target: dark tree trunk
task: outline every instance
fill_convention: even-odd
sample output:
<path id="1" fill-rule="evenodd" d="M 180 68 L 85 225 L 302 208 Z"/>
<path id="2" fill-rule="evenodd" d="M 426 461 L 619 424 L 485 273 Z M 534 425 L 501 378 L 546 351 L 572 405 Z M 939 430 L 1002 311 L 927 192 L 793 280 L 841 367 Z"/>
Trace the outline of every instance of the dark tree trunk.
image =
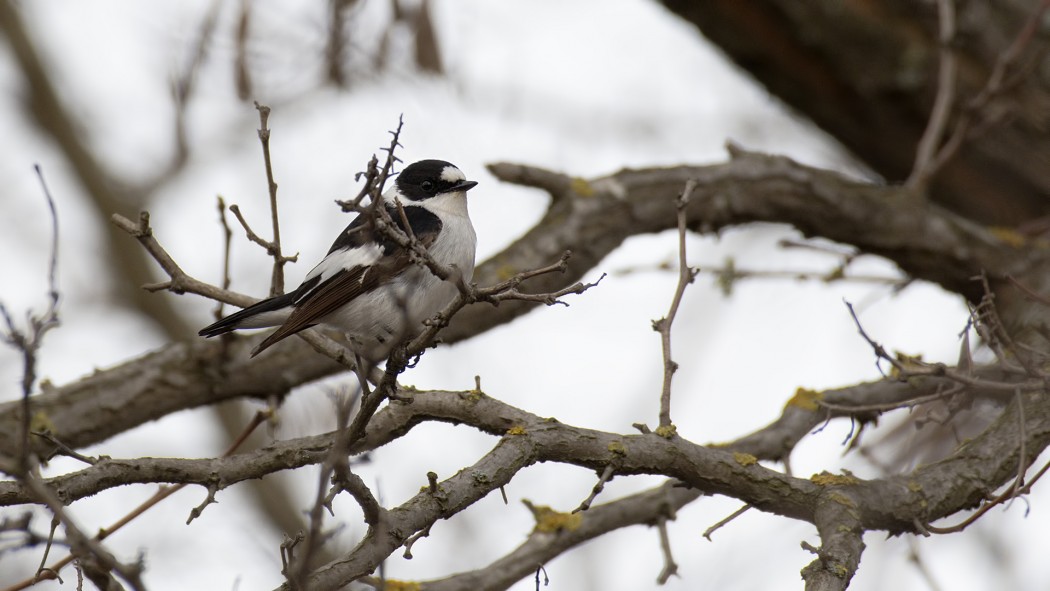
<path id="1" fill-rule="evenodd" d="M 830 134 L 889 182 L 900 182 L 908 176 L 937 91 L 939 37 L 937 3 L 909 0 L 843 1 L 751 0 L 663 0 L 668 9 L 697 26 L 702 33 L 774 95 Z M 971 100 L 987 83 L 999 58 L 1019 39 L 1024 48 L 1008 73 L 1004 88 L 981 112 L 977 119 L 995 122 L 982 124 L 955 157 L 935 177 L 929 190 L 932 199 L 963 215 L 991 225 L 1025 225 L 1050 214 L 1050 135 L 1046 132 L 1050 110 L 1050 63 L 1045 58 L 1049 41 L 1046 26 L 1036 26 L 1031 35 L 1021 35 L 1028 20 L 1041 9 L 1040 2 L 1013 0 L 992 2 L 956 0 L 956 34 L 951 44 L 958 62 L 958 85 L 948 132 Z"/>

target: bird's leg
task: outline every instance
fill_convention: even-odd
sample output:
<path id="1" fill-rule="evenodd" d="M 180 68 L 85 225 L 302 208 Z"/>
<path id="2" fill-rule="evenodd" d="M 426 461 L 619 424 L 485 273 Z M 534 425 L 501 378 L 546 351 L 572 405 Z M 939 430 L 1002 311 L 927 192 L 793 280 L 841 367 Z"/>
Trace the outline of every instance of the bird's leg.
<path id="1" fill-rule="evenodd" d="M 373 369 L 373 366 L 358 354 L 355 351 L 355 364 L 354 371 L 359 381 L 362 391 L 362 398 L 369 396 L 371 393 L 368 377 Z"/>

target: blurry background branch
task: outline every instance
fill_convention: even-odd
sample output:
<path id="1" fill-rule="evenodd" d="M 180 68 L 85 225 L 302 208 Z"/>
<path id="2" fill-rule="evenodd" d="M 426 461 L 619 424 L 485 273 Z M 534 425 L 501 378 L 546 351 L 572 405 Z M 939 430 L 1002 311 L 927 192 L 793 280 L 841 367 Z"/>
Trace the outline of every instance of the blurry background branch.
<path id="1" fill-rule="evenodd" d="M 51 78 L 50 71 L 24 24 L 15 3 L 0 3 L 0 29 L 16 60 L 23 78 L 22 97 L 25 110 L 36 122 L 39 128 L 56 144 L 72 167 L 99 219 L 104 221 L 112 212 L 138 209 L 149 197 L 149 190 L 156 182 L 135 183 L 123 178 L 96 155 L 92 145 L 95 141 L 71 112 L 69 102 L 60 96 Z M 114 229 L 108 229 L 106 258 L 113 262 L 109 267 L 120 276 L 104 278 L 114 295 L 143 311 L 144 317 L 151 319 L 165 332 L 175 338 L 184 338 L 192 333 L 191 328 L 174 309 L 172 297 L 155 297 L 137 287 L 156 280 L 148 258 L 140 249 L 126 249 L 123 243 L 124 237 Z M 162 176 L 172 176 L 186 158 L 176 149 L 176 156 Z"/>
<path id="2" fill-rule="evenodd" d="M 117 212 L 130 213 L 145 209 L 159 191 L 182 174 L 190 162 L 193 148 L 188 137 L 189 111 L 196 96 L 201 71 L 213 61 L 212 46 L 225 43 L 218 23 L 223 2 L 214 0 L 203 14 L 184 60 L 172 75 L 172 148 L 167 162 L 158 163 L 148 177 L 133 178 L 106 162 L 94 149 L 101 138 L 93 137 L 91 126 L 78 119 L 85 110 L 69 97 L 62 96 L 53 79 L 53 69 L 41 53 L 16 4 L 6 2 L 0 5 L 0 31 L 11 50 L 23 79 L 23 106 L 42 132 L 51 139 L 70 165 L 100 221 Z M 126 235 L 106 223 L 107 250 L 100 257 L 112 262 L 106 266 L 112 274 L 97 278 L 110 292 L 175 341 L 193 336 L 197 330 L 178 310 L 171 295 L 145 292 L 138 286 L 157 283 L 157 272 L 144 249 L 127 247 Z M 327 57 L 330 83 L 344 87 L 359 74 L 360 64 L 352 59 L 348 34 L 357 1 L 330 0 Z M 429 2 L 403 9 L 394 1 L 395 17 L 386 34 L 400 26 L 409 26 L 416 41 L 416 58 L 424 69 L 439 74 L 442 70 L 440 52 L 430 15 Z M 282 531 L 293 533 L 304 526 L 302 519 L 293 509 L 292 500 L 277 480 L 252 485 L 258 490 L 257 498 L 266 513 Z M 242 100 L 251 100 L 254 77 L 250 53 L 254 32 L 251 4 L 244 2 L 235 36 L 237 84 Z M 216 405 L 216 416 L 232 439 L 252 413 L 234 405 Z M 377 53 L 376 66 L 383 68 L 385 49 Z M 257 435 L 253 443 L 259 445 L 262 440 Z"/>
<path id="3" fill-rule="evenodd" d="M 874 172 L 892 182 L 902 182 L 911 171 L 919 141 L 927 125 L 938 90 L 938 63 L 941 53 L 938 2 L 831 3 L 760 0 L 755 2 L 662 0 L 666 7 L 693 25 L 769 91 L 832 136 Z M 996 225 L 1030 225 L 1034 231 L 1045 229 L 1050 203 L 1044 198 L 1050 182 L 1050 169 L 1043 164 L 1050 156 L 1050 140 L 1045 132 L 1050 94 L 1046 57 L 1050 41 L 1036 26 L 1050 2 L 996 3 L 956 2 L 955 34 L 950 47 L 959 63 L 956 98 L 947 126 L 950 134 L 964 118 L 970 118 L 968 140 L 932 181 L 929 195 L 936 202 L 967 217 Z"/>

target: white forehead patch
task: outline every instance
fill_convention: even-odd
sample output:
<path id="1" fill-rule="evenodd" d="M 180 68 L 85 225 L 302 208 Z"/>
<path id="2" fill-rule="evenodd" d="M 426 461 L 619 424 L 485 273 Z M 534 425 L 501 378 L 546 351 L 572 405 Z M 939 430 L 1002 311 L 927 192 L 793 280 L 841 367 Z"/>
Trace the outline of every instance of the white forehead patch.
<path id="1" fill-rule="evenodd" d="M 447 182 L 456 182 L 466 180 L 465 175 L 455 166 L 450 165 L 443 168 L 440 178 Z"/>

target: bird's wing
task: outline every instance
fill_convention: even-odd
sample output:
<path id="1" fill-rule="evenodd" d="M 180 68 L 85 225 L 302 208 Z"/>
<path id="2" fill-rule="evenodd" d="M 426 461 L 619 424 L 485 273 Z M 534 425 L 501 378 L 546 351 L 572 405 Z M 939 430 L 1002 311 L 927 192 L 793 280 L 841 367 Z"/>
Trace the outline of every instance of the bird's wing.
<path id="1" fill-rule="evenodd" d="M 359 216 L 336 241 L 328 255 L 308 276 L 297 291 L 293 311 L 282 325 L 252 352 L 253 356 L 284 338 L 316 324 L 322 319 L 357 297 L 389 282 L 412 264 L 410 253 L 395 242 L 377 232 L 371 224 L 359 222 L 365 216 Z M 403 208 L 413 234 L 426 248 L 433 244 L 442 226 L 440 219 L 433 213 L 421 207 L 414 206 Z M 388 212 L 397 225 L 404 231 L 404 225 L 397 210 L 387 205 Z M 378 244 L 373 255 L 365 257 L 360 253 L 371 244 Z"/>

